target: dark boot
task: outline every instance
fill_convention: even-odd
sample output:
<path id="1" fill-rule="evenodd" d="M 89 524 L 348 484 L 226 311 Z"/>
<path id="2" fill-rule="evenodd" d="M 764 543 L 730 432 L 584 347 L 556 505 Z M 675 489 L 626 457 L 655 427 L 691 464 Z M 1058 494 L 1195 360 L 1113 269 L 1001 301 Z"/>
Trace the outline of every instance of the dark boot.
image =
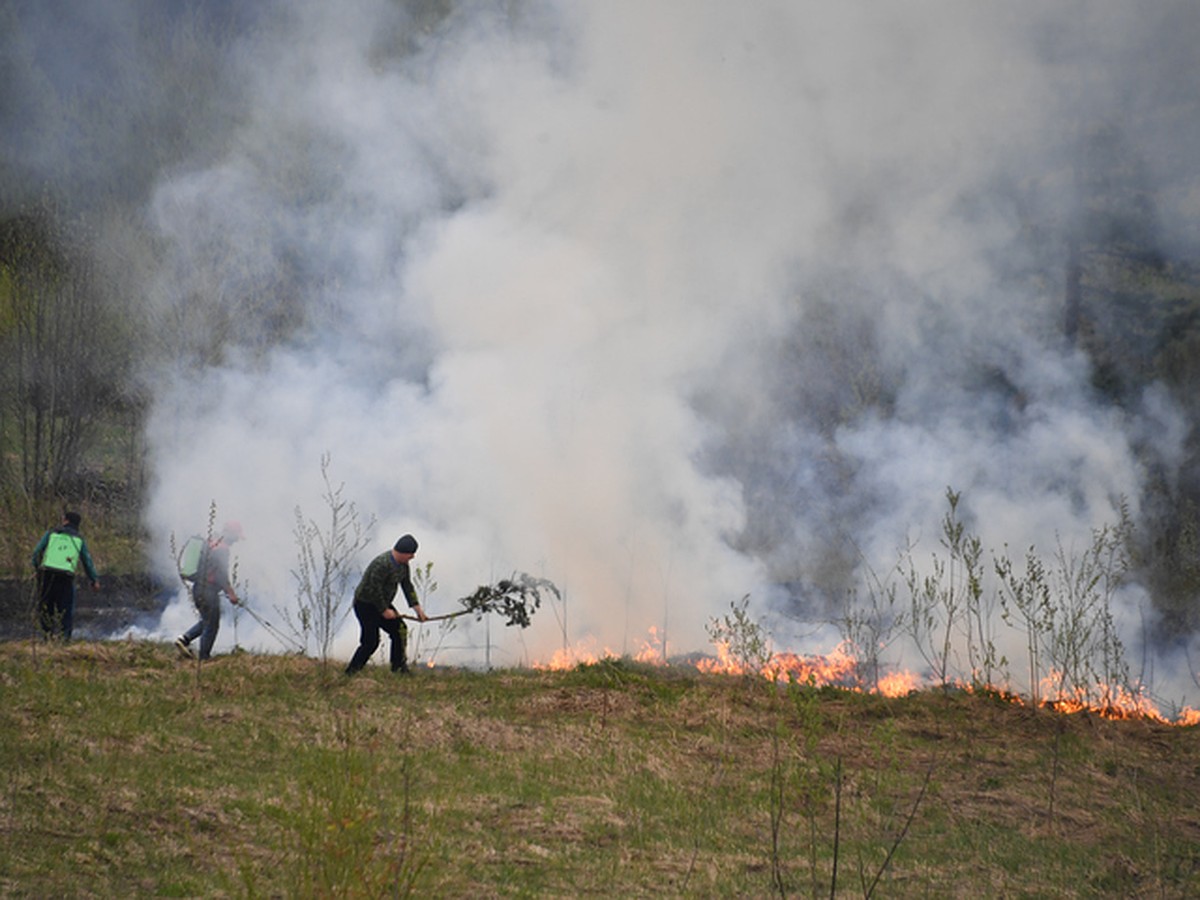
<path id="1" fill-rule="evenodd" d="M 393 641 L 391 657 L 391 668 L 392 672 L 406 675 L 411 673 L 407 661 L 405 642 L 399 642 Z"/>
<path id="2" fill-rule="evenodd" d="M 398 619 L 384 620 L 383 628 L 387 631 L 391 640 L 390 649 L 390 661 L 392 673 L 410 674 L 407 662 L 407 629 L 402 620 Z"/>

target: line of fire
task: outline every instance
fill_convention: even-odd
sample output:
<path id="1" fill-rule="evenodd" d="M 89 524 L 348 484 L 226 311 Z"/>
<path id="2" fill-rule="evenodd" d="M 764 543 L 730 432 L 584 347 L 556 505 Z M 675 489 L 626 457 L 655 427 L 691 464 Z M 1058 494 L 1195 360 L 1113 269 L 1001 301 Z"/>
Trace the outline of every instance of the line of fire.
<path id="1" fill-rule="evenodd" d="M 1155 701 L 1144 693 L 1117 686 L 1098 683 L 1087 688 L 1064 686 L 1060 673 L 1052 671 L 1039 681 L 1037 697 L 1023 696 L 1008 686 L 950 680 L 944 684 L 912 671 L 891 671 L 869 678 L 849 642 L 843 642 L 827 654 L 802 654 L 784 651 L 770 652 L 753 664 L 737 657 L 727 642 L 715 642 L 716 655 L 690 659 L 686 663 L 707 674 L 759 677 L 775 684 L 838 689 L 898 698 L 923 690 L 954 690 L 987 694 L 1017 705 L 1033 705 L 1066 714 L 1087 712 L 1112 720 L 1142 720 L 1182 727 L 1200 726 L 1200 711 L 1186 705 L 1173 717 L 1166 716 Z M 557 650 L 547 661 L 533 664 L 535 669 L 562 670 L 619 659 L 622 655 L 607 649 L 593 649 L 583 642 Z M 630 658 L 636 663 L 655 666 L 673 665 L 660 638 L 652 627 L 650 636 Z"/>

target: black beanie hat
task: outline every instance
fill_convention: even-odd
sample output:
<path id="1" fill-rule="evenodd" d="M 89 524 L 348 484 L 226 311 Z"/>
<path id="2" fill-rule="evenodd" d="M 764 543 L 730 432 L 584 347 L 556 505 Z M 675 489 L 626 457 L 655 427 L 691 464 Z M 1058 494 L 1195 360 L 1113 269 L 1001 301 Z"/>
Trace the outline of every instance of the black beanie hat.
<path id="1" fill-rule="evenodd" d="M 401 553 L 415 553 L 418 548 L 418 544 L 414 537 L 410 534 L 405 534 L 397 540 L 394 546 L 394 550 Z"/>

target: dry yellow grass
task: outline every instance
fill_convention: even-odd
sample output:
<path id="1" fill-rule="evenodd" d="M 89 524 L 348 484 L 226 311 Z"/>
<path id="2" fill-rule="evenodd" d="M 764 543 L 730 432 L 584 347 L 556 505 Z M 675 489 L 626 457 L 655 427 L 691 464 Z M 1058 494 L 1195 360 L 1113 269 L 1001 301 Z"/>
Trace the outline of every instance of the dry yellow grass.
<path id="1" fill-rule="evenodd" d="M 5 772 L 0 821 L 9 851 L 0 856 L 0 894 L 7 896 L 554 896 L 829 896 L 837 857 L 837 895 L 895 897 L 1185 897 L 1200 894 L 1200 737 L 1196 729 L 1034 710 L 985 696 L 930 692 L 894 700 L 611 661 L 566 672 L 424 670 L 405 680 L 374 666 L 352 680 L 310 658 L 237 654 L 203 665 L 176 660 L 168 647 L 141 643 L 79 643 L 60 648 L 25 641 L 0 643 L 0 760 Z"/>

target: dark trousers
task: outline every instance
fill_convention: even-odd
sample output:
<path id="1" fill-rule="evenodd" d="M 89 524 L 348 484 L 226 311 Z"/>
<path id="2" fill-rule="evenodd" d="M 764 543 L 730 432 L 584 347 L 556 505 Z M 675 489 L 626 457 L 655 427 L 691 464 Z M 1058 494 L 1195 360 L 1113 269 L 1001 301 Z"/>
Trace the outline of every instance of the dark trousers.
<path id="1" fill-rule="evenodd" d="M 354 674 L 365 666 L 379 645 L 381 630 L 387 633 L 391 638 L 390 655 L 391 671 L 407 671 L 406 645 L 407 641 L 407 627 L 401 618 L 384 619 L 380 610 L 371 605 L 355 603 L 353 609 L 361 629 L 360 643 L 346 669 L 346 674 Z"/>
<path id="2" fill-rule="evenodd" d="M 72 637 L 75 606 L 75 586 L 73 574 L 46 569 L 38 572 L 39 586 L 39 601 L 38 610 L 40 627 L 48 638 L 60 632 L 64 640 L 69 641 Z"/>
<path id="3" fill-rule="evenodd" d="M 206 584 L 198 584 L 193 587 L 193 601 L 201 619 L 183 634 L 183 640 L 187 644 L 199 637 L 199 658 L 203 660 L 209 659 L 219 630 L 221 609 L 219 591 L 213 586 Z"/>

